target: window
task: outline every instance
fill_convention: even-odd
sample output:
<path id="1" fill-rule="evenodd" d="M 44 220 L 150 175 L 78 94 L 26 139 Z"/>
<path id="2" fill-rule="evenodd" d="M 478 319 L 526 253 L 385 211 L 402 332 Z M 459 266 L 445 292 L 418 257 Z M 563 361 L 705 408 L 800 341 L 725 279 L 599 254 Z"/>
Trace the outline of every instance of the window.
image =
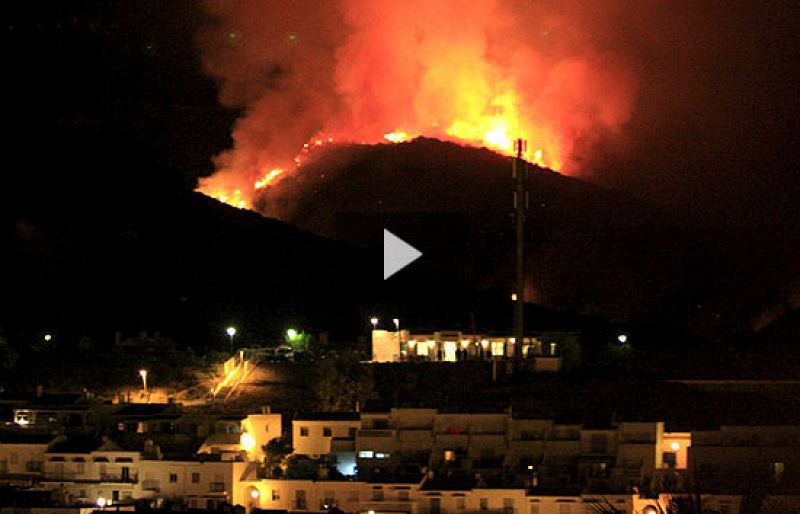
<path id="1" fill-rule="evenodd" d="M 301 426 L 300 429 L 300 436 L 303 437 L 308 437 L 309 435 L 309 428 L 306 426 Z"/>
<path id="2" fill-rule="evenodd" d="M 402 501 L 408 501 L 409 499 L 409 491 L 407 490 L 402 490 L 398 491 L 398 499 Z"/>
<path id="3" fill-rule="evenodd" d="M 332 435 L 332 428 L 330 427 L 323 427 L 323 436 L 326 437 L 331 437 Z"/>
<path id="4" fill-rule="evenodd" d="M 514 512 L 514 500 L 511 498 L 504 498 L 503 501 L 503 512 L 506 514 L 513 514 Z"/>
<path id="5" fill-rule="evenodd" d="M 86 490 L 84 489 L 82 489 L 78 491 L 78 498 L 86 498 Z"/>
<path id="6" fill-rule="evenodd" d="M 488 498 L 480 498 L 479 502 L 480 510 L 483 511 L 487 511 L 488 509 Z"/>
<path id="7" fill-rule="evenodd" d="M 465 498 L 463 497 L 457 497 L 456 500 L 456 509 L 459 510 L 465 510 Z"/>
<path id="8" fill-rule="evenodd" d="M 17 453 L 15 452 L 10 454 L 10 463 L 13 464 L 18 464 L 19 457 Z"/>
<path id="9" fill-rule="evenodd" d="M 369 450 L 361 450 L 363 451 L 359 451 L 359 458 L 368 459 L 370 459 L 374 457 L 374 452 Z"/>
<path id="10" fill-rule="evenodd" d="M 356 438 L 357 428 L 354 427 L 350 427 L 348 430 L 348 437 L 351 438 Z"/>
<path id="11" fill-rule="evenodd" d="M 384 492 L 382 488 L 378 487 L 379 488 L 374 488 L 372 492 L 372 500 L 375 501 L 383 501 L 384 497 Z"/>
<path id="12" fill-rule="evenodd" d="M 200 481 L 200 473 L 197 472 L 193 472 L 191 475 L 191 482 L 194 483 L 199 483 Z"/>
<path id="13" fill-rule="evenodd" d="M 773 470 L 775 482 L 779 482 L 782 480 L 785 470 L 785 464 L 782 462 L 773 462 Z"/>
<path id="14" fill-rule="evenodd" d="M 662 456 L 663 466 L 665 468 L 673 469 L 676 467 L 677 459 L 677 454 L 674 452 L 663 452 Z"/>
<path id="15" fill-rule="evenodd" d="M 538 503 L 531 503 L 530 506 L 529 510 L 529 514 L 540 514 L 540 507 Z"/>
<path id="16" fill-rule="evenodd" d="M 453 450 L 445 450 L 443 456 L 444 460 L 449 462 L 455 460 L 455 454 Z"/>
<path id="17" fill-rule="evenodd" d="M 491 344 L 491 356 L 503 356 L 505 352 L 505 343 L 502 341 L 492 341 Z"/>
<path id="18" fill-rule="evenodd" d="M 390 458 L 391 454 L 387 453 L 378 452 L 374 454 L 377 459 L 386 459 Z"/>
<path id="19" fill-rule="evenodd" d="M 77 462 L 76 465 L 76 473 L 79 474 L 84 474 L 85 472 L 85 463 L 83 462 Z"/>
<path id="20" fill-rule="evenodd" d="M 571 514 L 572 512 L 572 507 L 571 503 L 568 503 L 564 502 L 559 504 L 559 514 Z"/>
<path id="21" fill-rule="evenodd" d="M 272 499 L 272 501 L 276 501 L 280 500 L 280 494 L 279 490 L 275 489 L 272 489 L 271 495 Z"/>
<path id="22" fill-rule="evenodd" d="M 170 473 L 169 476 L 169 482 L 172 483 L 177 483 L 178 481 L 178 477 L 177 473 Z"/>

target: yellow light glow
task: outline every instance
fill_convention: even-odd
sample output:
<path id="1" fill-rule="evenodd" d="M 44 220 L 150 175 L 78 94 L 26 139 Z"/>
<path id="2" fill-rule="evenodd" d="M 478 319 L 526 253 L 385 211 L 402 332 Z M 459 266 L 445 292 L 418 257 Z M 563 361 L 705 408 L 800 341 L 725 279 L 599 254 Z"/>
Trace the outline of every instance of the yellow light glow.
<path id="1" fill-rule="evenodd" d="M 243 449 L 248 452 L 252 451 L 256 444 L 254 439 L 252 435 L 248 432 L 244 432 L 240 439 L 240 443 Z"/>
<path id="2" fill-rule="evenodd" d="M 672 442 L 670 445 L 670 448 L 674 451 L 678 451 L 680 448 L 680 443 L 676 442 Z"/>
<path id="3" fill-rule="evenodd" d="M 408 138 L 408 134 L 404 132 L 400 131 L 395 131 L 388 133 L 384 134 L 384 139 L 391 142 L 396 143 L 404 141 Z"/>
<path id="4" fill-rule="evenodd" d="M 485 351 L 487 349 L 489 345 L 489 341 L 485 339 L 481 341 L 481 345 Z"/>
<path id="5" fill-rule="evenodd" d="M 253 499 L 255 499 L 259 498 L 260 494 L 258 490 L 254 489 L 252 489 L 250 494 Z"/>

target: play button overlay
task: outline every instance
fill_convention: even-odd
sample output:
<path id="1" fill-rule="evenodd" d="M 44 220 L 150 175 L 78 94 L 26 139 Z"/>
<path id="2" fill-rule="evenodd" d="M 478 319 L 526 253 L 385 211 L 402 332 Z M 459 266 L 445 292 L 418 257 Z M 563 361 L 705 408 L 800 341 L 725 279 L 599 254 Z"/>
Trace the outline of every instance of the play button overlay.
<path id="1" fill-rule="evenodd" d="M 384 281 L 422 256 L 421 252 L 389 231 L 385 229 L 383 231 L 383 273 Z"/>

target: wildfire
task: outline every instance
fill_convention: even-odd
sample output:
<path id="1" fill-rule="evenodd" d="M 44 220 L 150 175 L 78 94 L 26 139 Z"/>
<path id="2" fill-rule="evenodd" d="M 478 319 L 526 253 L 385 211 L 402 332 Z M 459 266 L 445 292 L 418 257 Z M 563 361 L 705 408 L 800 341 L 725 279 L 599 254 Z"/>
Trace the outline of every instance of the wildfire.
<path id="1" fill-rule="evenodd" d="M 400 143 L 424 136 L 490 149 L 504 155 L 514 155 L 514 139 L 524 138 L 532 149 L 524 156 L 534 164 L 568 173 L 602 137 L 615 137 L 630 117 L 637 84 L 622 60 L 602 45 L 611 38 L 594 37 L 593 17 L 564 14 L 536 1 L 517 4 L 492 0 L 473 0 L 468 10 L 457 0 L 410 0 L 404 3 L 379 0 L 340 0 L 335 11 L 319 10 L 314 1 L 230 3 L 220 0 L 206 0 L 215 23 L 204 35 L 204 67 L 219 82 L 221 102 L 244 112 L 233 128 L 233 148 L 216 157 L 218 173 L 201 181 L 198 190 L 236 207 L 247 208 L 259 193 L 300 169 L 321 147 L 342 143 Z M 241 31 L 245 26 L 247 37 L 231 39 L 225 35 Z"/>
<path id="2" fill-rule="evenodd" d="M 385 140 L 393 143 L 397 143 L 402 142 L 408 140 L 408 135 L 406 132 L 398 131 L 392 131 L 394 132 L 387 133 L 383 136 Z"/>
<path id="3" fill-rule="evenodd" d="M 256 189 L 261 189 L 266 187 L 272 183 L 277 177 L 284 173 L 285 170 L 281 168 L 274 168 L 265 175 L 260 179 L 255 182 L 254 187 Z"/>

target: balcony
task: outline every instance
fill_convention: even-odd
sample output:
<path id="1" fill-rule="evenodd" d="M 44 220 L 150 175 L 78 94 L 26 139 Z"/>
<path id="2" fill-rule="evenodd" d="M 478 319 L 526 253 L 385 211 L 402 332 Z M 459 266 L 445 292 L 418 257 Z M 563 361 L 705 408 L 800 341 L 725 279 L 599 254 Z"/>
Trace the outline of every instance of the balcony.
<path id="1" fill-rule="evenodd" d="M 396 500 L 382 501 L 373 500 L 371 501 L 362 502 L 361 510 L 380 512 L 385 512 L 408 513 L 413 512 L 414 506 L 411 501 L 400 501 Z"/>
<path id="2" fill-rule="evenodd" d="M 126 475 L 120 474 L 111 474 L 107 473 L 96 476 L 87 476 L 83 474 L 79 474 L 72 472 L 66 473 L 46 473 L 42 479 L 44 482 L 64 482 L 87 483 L 125 483 L 134 484 L 138 482 L 138 474 L 130 474 Z"/>
<path id="3" fill-rule="evenodd" d="M 394 431 L 387 429 L 360 429 L 358 432 L 358 437 L 361 438 L 367 437 L 372 438 L 394 437 Z"/>
<path id="4" fill-rule="evenodd" d="M 112 474 L 106 473 L 100 475 L 100 482 L 115 483 L 138 483 L 138 474 L 133 473 L 131 474 Z"/>
<path id="5" fill-rule="evenodd" d="M 143 490 L 147 491 L 156 492 L 160 492 L 160 481 L 153 479 L 147 479 L 143 480 L 141 485 Z"/>

